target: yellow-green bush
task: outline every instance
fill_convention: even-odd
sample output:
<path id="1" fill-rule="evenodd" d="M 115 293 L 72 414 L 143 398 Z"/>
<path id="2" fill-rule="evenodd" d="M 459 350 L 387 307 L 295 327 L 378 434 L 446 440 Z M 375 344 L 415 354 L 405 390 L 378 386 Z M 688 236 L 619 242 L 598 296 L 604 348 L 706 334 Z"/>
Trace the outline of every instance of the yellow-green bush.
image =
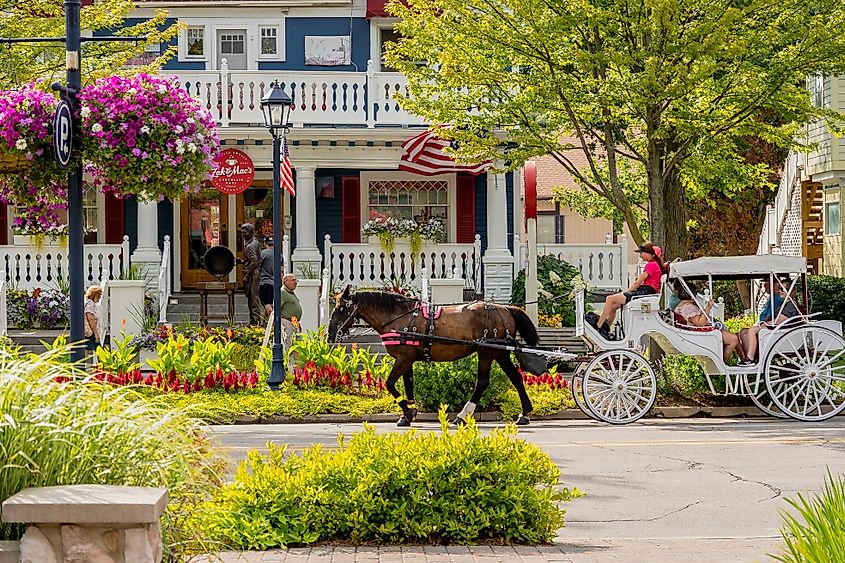
<path id="1" fill-rule="evenodd" d="M 240 466 L 234 482 L 224 487 L 201 518 L 210 537 L 236 549 L 264 549 L 341 538 L 357 542 L 443 541 L 470 543 L 488 540 L 536 544 L 552 541 L 563 522 L 565 512 L 557 505 L 581 494 L 560 485 L 560 472 L 552 460 L 536 446 L 516 438 L 514 426 L 483 435 L 473 423 L 451 432 L 441 411 L 442 432 L 377 433 L 370 425 L 347 441 L 341 435 L 336 452 L 315 446 L 298 455 L 270 443 L 267 456 L 253 451 Z"/>
<path id="2" fill-rule="evenodd" d="M 845 475 L 839 475 L 835 477 L 828 473 L 823 489 L 820 493 L 808 497 L 798 494 L 796 499 L 788 499 L 788 503 L 797 511 L 797 516 L 783 512 L 784 523 L 781 534 L 785 544 L 780 554 L 772 555 L 776 560 L 786 563 L 824 563 L 845 561 Z"/>

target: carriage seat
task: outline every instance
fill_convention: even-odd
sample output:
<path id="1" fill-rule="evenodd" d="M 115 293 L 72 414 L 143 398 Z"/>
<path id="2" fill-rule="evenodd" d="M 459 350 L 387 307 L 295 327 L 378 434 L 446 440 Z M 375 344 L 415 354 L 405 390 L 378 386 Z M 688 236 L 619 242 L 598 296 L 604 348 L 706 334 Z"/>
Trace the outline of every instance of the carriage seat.
<path id="1" fill-rule="evenodd" d="M 625 308 L 631 311 L 636 311 L 646 313 L 653 312 L 657 312 L 659 309 L 660 294 L 649 295 L 632 299 L 629 303 L 625 305 Z"/>
<path id="2" fill-rule="evenodd" d="M 697 326 L 688 324 L 686 319 L 682 316 L 676 312 L 672 311 L 674 326 L 681 329 L 686 330 L 697 332 L 710 332 L 718 329 L 714 326 Z"/>

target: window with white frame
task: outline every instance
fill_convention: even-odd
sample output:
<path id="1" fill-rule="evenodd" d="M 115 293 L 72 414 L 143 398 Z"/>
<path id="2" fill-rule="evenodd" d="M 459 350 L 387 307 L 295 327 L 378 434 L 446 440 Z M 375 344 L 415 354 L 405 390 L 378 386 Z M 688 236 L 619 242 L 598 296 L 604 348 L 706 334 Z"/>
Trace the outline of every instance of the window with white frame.
<path id="1" fill-rule="evenodd" d="M 186 31 L 185 53 L 186 57 L 201 58 L 206 56 L 204 45 L 205 30 L 204 27 L 188 27 Z"/>
<path id="2" fill-rule="evenodd" d="M 277 57 L 279 52 L 278 45 L 278 27 L 274 26 L 260 26 L 260 56 L 265 57 Z"/>
<path id="3" fill-rule="evenodd" d="M 825 235 L 840 235 L 841 231 L 840 214 L 840 202 L 836 201 L 834 202 L 827 202 L 825 205 Z"/>
<path id="4" fill-rule="evenodd" d="M 383 27 L 379 29 L 379 51 L 380 71 L 385 72 L 396 72 L 396 70 L 389 66 L 384 60 L 385 44 L 389 42 L 398 42 L 400 35 L 391 27 Z"/>
<path id="5" fill-rule="evenodd" d="M 399 219 L 412 219 L 419 223 L 425 222 L 432 218 L 438 218 L 442 220 L 444 225 L 448 225 L 449 199 L 448 182 L 444 180 L 431 180 L 427 181 L 409 180 L 394 180 L 390 181 L 369 181 L 368 199 L 370 219 L 391 217 Z"/>
<path id="6" fill-rule="evenodd" d="M 223 55 L 243 55 L 245 52 L 245 35 L 242 33 L 225 33 L 220 35 L 220 53 Z"/>

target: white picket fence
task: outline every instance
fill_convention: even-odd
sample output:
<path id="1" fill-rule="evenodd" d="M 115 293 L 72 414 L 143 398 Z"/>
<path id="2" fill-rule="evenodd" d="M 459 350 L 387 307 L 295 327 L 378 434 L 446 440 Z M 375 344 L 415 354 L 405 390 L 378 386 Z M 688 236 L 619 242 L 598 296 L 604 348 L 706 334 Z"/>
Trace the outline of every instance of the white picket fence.
<path id="1" fill-rule="evenodd" d="M 465 287 L 480 294 L 482 288 L 481 239 L 479 235 L 475 235 L 475 242 L 471 244 L 451 243 L 424 245 L 419 252 L 413 253 L 408 243 L 397 241 L 389 254 L 378 243 L 336 244 L 331 242 L 330 235 L 325 235 L 324 267 L 329 273 L 331 284 L 338 290 L 348 284 L 358 287 L 377 287 L 394 284 L 409 284 L 420 290 L 422 283 L 421 273 L 424 268 L 430 278 L 461 278 L 465 280 Z"/>
<path id="2" fill-rule="evenodd" d="M 560 244 L 538 243 L 538 256 L 553 255 L 576 267 L 581 273 L 583 280 L 592 288 L 603 290 L 621 290 L 627 288 L 630 283 L 631 271 L 628 262 L 628 244 L 627 235 L 621 234 L 618 243 L 612 243 L 609 236 L 604 244 Z M 524 269 L 527 263 L 528 252 L 526 243 L 519 243 L 517 238 L 517 271 Z"/>
<path id="3" fill-rule="evenodd" d="M 162 258 L 158 273 L 156 298 L 159 309 L 159 323 L 167 323 L 167 309 L 172 292 L 171 249 L 171 240 L 169 235 L 165 235 L 162 253 Z"/>
<path id="4" fill-rule="evenodd" d="M 51 244 L 38 248 L 30 246 L 10 245 L 0 246 L 0 269 L 5 272 L 4 280 L 7 287 L 23 289 L 48 288 L 58 288 L 60 284 L 67 282 L 69 273 L 68 249 L 64 246 Z M 97 283 L 105 279 L 117 279 L 129 267 L 129 237 L 124 235 L 123 244 L 93 244 L 84 246 L 83 262 L 85 285 Z"/>

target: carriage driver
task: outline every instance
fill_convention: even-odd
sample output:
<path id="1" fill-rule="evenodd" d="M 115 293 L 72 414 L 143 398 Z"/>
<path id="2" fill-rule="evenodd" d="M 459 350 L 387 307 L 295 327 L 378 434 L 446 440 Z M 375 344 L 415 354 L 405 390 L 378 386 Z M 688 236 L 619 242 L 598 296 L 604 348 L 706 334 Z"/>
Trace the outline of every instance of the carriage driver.
<path id="1" fill-rule="evenodd" d="M 593 316 L 587 319 L 590 324 L 596 328 L 605 339 L 610 340 L 610 327 L 615 320 L 616 312 L 633 299 L 659 293 L 661 284 L 661 276 L 669 270 L 661 258 L 662 253 L 661 248 L 648 241 L 642 245 L 636 250 L 640 253 L 640 257 L 645 264 L 643 271 L 630 286 L 627 291 L 611 295 L 606 299 L 604 307 L 597 323 Z"/>

